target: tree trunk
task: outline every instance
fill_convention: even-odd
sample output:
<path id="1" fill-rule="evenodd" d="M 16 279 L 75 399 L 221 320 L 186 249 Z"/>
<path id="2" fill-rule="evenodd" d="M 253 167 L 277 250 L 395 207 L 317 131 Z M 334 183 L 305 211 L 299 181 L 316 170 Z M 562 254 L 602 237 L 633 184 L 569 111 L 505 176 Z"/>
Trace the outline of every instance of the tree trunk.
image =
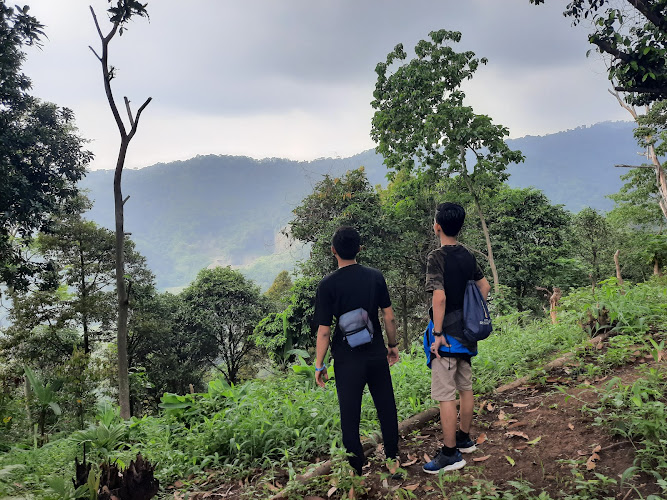
<path id="1" fill-rule="evenodd" d="M 129 289 L 125 284 L 124 259 L 124 217 L 123 206 L 127 199 L 123 199 L 121 189 L 122 173 L 129 143 L 135 135 L 142 112 L 151 101 L 150 96 L 139 108 L 135 116 L 131 113 L 130 101 L 125 97 L 125 106 L 129 119 L 130 129 L 128 133 L 115 101 L 110 83 L 113 76 L 108 64 L 108 45 L 120 28 L 120 21 L 114 22 L 112 29 L 106 36 L 103 35 L 94 10 L 91 5 L 90 10 L 99 36 L 102 43 L 102 53 L 101 57 L 91 46 L 90 49 L 100 62 L 102 67 L 104 87 L 108 102 L 118 128 L 121 140 L 114 178 L 114 192 L 116 251 L 116 276 L 118 307 L 118 327 L 117 338 L 120 416 L 125 419 L 130 419 L 128 359 L 127 345 L 128 329 Z"/>
<path id="2" fill-rule="evenodd" d="M 125 280 L 124 257 L 124 210 L 121 186 L 122 172 L 129 142 L 126 138 L 122 138 L 114 179 L 115 232 L 116 256 L 116 279 L 118 308 L 117 339 L 118 361 L 119 393 L 120 416 L 124 419 L 130 419 L 129 382 L 128 354 L 127 349 L 129 300 Z"/>
<path id="3" fill-rule="evenodd" d="M 663 274 L 661 268 L 660 262 L 658 258 L 654 258 L 654 269 L 653 274 L 657 276 L 663 276 Z"/>
<path id="4" fill-rule="evenodd" d="M 87 291 L 85 283 L 85 261 L 81 241 L 79 241 L 79 253 L 81 269 L 80 291 L 81 303 L 81 309 L 83 330 L 84 346 L 84 354 L 90 354 L 89 333 L 87 311 L 88 304 L 87 303 Z"/>
<path id="5" fill-rule="evenodd" d="M 490 237 L 483 212 L 477 195 L 473 188 L 472 183 L 465 169 L 465 162 L 464 164 L 464 169 L 462 175 L 470 192 L 473 197 L 474 201 L 481 223 L 486 242 L 488 255 L 489 265 L 491 269 L 494 285 L 494 293 L 499 295 L 499 282 L 497 270 L 494 259 Z"/>
<path id="6" fill-rule="evenodd" d="M 558 287 L 554 287 L 553 292 L 550 298 L 550 316 L 553 324 L 558 324 L 557 315 L 557 309 L 559 301 L 562 297 L 562 290 Z"/>
<path id="7" fill-rule="evenodd" d="M 663 168 L 655 152 L 655 147 L 650 143 L 647 148 L 647 156 L 651 161 L 655 169 L 656 175 L 656 182 L 659 193 L 658 203 L 666 220 L 667 218 L 667 179 Z M 615 96 L 620 105 L 630 113 L 635 121 L 638 122 L 638 115 L 634 107 L 627 104 L 620 96 L 619 91 L 608 91 Z M 651 137 L 646 137 L 646 141 L 650 142 Z"/>
<path id="8" fill-rule="evenodd" d="M 407 351 L 408 347 L 408 326 L 407 293 L 407 285 L 404 283 L 402 290 L 401 302 L 402 310 L 402 338 L 403 336 L 402 348 Z"/>
<path id="9" fill-rule="evenodd" d="M 655 152 L 655 147 L 651 144 L 648 148 L 648 154 L 655 168 L 656 174 L 656 181 L 659 193 L 659 205 L 666 220 L 667 218 L 667 181 L 664 170 Z"/>
<path id="10" fill-rule="evenodd" d="M 614 255 L 614 259 L 616 271 L 616 275 L 618 283 L 622 286 L 624 282 L 623 281 L 621 273 L 620 264 L 619 260 L 620 250 L 617 250 Z"/>

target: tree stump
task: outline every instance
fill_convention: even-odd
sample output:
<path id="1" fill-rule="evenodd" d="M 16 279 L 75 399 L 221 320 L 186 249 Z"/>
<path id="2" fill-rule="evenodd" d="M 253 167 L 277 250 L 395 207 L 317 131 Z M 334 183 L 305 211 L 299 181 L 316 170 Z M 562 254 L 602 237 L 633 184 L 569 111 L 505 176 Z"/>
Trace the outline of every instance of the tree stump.
<path id="1" fill-rule="evenodd" d="M 100 481 L 97 496 L 98 500 L 149 500 L 158 494 L 159 486 L 159 481 L 154 478 L 154 466 L 138 454 L 136 460 L 131 461 L 128 467 L 121 471 L 116 463 L 105 462 L 100 465 Z M 75 488 L 86 484 L 92 464 L 83 463 L 79 464 L 76 458 L 76 476 L 73 480 Z"/>

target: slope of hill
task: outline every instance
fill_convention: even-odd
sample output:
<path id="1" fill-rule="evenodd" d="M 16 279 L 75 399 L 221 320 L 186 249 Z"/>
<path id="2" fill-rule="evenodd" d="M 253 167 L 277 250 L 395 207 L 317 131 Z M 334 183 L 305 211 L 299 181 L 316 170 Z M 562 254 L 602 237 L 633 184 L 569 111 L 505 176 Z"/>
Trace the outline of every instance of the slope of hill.
<path id="1" fill-rule="evenodd" d="M 188 284 L 199 270 L 214 263 L 244 266 L 263 288 L 267 288 L 277 273 L 289 263 L 304 255 L 303 249 L 286 249 L 281 247 L 278 231 L 290 220 L 291 212 L 325 174 L 340 175 L 350 169 L 364 165 L 372 184 L 385 183 L 385 169 L 380 156 L 370 150 L 348 158 L 330 158 L 301 162 L 275 158 L 260 160 L 236 156 L 198 156 L 188 160 L 156 165 L 124 172 L 123 193 L 132 196 L 126 206 L 126 226 L 141 253 L 147 257 L 149 267 L 156 273 L 159 288 L 180 287 Z M 585 206 L 608 209 L 612 203 L 603 196 L 619 191 L 621 170 L 612 168 L 615 163 L 636 163 L 641 159 L 636 156 L 637 147 L 632 135 L 633 123 L 620 122 L 599 124 L 541 137 L 526 137 L 508 141 L 511 147 L 522 150 L 526 157 L 525 164 L 511 166 L 509 183 L 516 187 L 534 186 L 544 191 L 551 200 L 575 211 Z M 88 217 L 106 227 L 113 228 L 113 171 L 92 171 L 82 182 L 95 204 Z"/>

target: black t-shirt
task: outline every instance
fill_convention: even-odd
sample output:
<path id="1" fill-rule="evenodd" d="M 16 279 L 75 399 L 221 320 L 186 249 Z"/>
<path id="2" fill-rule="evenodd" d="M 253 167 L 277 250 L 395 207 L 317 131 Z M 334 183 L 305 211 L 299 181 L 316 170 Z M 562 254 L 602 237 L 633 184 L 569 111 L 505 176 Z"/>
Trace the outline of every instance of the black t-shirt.
<path id="1" fill-rule="evenodd" d="M 425 291 L 430 292 L 437 290 L 444 290 L 446 297 L 446 314 L 463 308 L 463 303 L 466 285 L 468 280 L 481 280 L 484 276 L 474 257 L 467 249 L 460 245 L 445 245 L 430 252 L 427 258 L 427 269 Z"/>
<path id="2" fill-rule="evenodd" d="M 391 302 L 385 279 L 380 271 L 356 263 L 339 269 L 323 278 L 317 289 L 314 319 L 316 325 L 331 326 L 333 319 L 338 318 L 343 314 L 361 307 L 368 311 L 374 329 L 373 342 L 352 349 L 346 342 L 337 326 L 333 333 L 331 341 L 331 352 L 336 360 L 358 356 L 362 356 L 366 358 L 385 357 L 387 353 L 378 316 L 378 308 L 386 308 L 390 306 Z"/>

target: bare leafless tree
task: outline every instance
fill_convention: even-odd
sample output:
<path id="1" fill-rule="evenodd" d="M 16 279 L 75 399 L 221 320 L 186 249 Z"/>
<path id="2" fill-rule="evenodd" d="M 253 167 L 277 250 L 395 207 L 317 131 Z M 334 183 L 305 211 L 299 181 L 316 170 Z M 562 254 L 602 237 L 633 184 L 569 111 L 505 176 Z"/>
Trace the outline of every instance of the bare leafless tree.
<path id="1" fill-rule="evenodd" d="M 104 36 L 92 5 L 90 9 L 102 46 L 101 56 L 91 46 L 90 49 L 101 63 L 104 87 L 107 99 L 119 131 L 121 140 L 114 176 L 115 237 L 117 299 L 118 299 L 118 316 L 117 339 L 120 416 L 129 420 L 130 414 L 128 359 L 127 346 L 129 301 L 131 282 L 126 282 L 124 247 L 125 238 L 124 225 L 124 205 L 130 196 L 123 198 L 121 187 L 122 174 L 129 145 L 136 132 L 142 112 L 151 101 L 150 96 L 138 109 L 135 116 L 133 116 L 128 98 L 124 96 L 124 101 L 129 120 L 129 132 L 121 116 L 111 88 L 111 81 L 114 77 L 115 68 L 109 65 L 108 59 L 110 42 L 117 34 L 122 35 L 126 23 L 135 15 L 147 18 L 146 5 L 134 0 L 117 0 L 108 11 L 113 28 Z"/>

